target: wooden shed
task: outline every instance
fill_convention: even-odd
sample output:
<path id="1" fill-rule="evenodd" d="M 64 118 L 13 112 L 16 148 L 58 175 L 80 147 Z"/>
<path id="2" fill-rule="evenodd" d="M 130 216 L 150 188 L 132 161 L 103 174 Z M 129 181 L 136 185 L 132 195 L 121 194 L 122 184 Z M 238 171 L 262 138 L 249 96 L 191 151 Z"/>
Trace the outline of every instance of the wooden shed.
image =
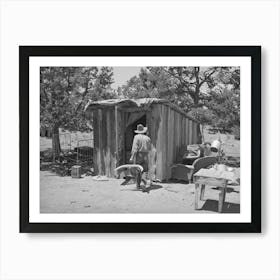
<path id="1" fill-rule="evenodd" d="M 155 156 L 155 178 L 162 180 L 169 179 L 171 175 L 170 166 L 176 162 L 180 148 L 184 145 L 201 143 L 201 136 L 199 123 L 185 113 L 182 109 L 166 100 L 153 98 L 144 98 L 142 99 L 114 99 L 95 102 L 88 102 L 85 109 L 87 113 L 93 120 L 94 150 L 94 166 L 95 174 L 106 175 L 109 177 L 114 177 L 114 170 L 117 166 L 128 163 L 129 159 L 135 130 L 138 124 L 142 124 L 148 127 L 148 134 L 151 139 Z"/>

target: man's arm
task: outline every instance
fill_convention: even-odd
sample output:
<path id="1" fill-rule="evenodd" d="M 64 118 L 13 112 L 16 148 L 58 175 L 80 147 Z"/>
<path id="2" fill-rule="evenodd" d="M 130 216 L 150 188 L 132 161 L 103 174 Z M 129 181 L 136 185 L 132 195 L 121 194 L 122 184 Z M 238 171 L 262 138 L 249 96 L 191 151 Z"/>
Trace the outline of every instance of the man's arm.
<path id="1" fill-rule="evenodd" d="M 135 136 L 133 140 L 133 143 L 131 152 L 131 156 L 129 161 L 132 162 L 134 162 L 135 164 L 136 154 L 137 152 L 139 147 L 137 137 Z"/>

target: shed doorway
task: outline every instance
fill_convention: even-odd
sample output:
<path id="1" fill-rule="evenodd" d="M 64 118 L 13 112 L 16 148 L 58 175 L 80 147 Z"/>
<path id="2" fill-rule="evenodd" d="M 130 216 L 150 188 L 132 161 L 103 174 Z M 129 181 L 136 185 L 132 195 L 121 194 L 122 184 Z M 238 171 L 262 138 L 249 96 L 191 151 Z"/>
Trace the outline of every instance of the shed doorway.
<path id="1" fill-rule="evenodd" d="M 131 156 L 131 152 L 133 141 L 133 139 L 135 135 L 135 130 L 137 129 L 137 125 L 140 124 L 141 124 L 146 127 L 147 121 L 146 113 L 142 112 L 140 113 L 134 113 L 129 115 L 125 132 L 124 143 L 124 149 L 125 153 L 124 158 L 125 162 L 123 163 L 128 164 L 129 162 L 129 160 Z"/>

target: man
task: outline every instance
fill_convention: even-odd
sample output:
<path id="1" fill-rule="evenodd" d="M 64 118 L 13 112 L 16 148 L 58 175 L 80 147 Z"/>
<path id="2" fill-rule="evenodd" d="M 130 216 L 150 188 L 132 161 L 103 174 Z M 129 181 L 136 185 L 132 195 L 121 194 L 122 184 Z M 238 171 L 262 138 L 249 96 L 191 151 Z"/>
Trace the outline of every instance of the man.
<path id="1" fill-rule="evenodd" d="M 149 167 L 149 153 L 151 149 L 151 138 L 146 135 L 145 135 L 147 131 L 147 127 L 145 127 L 141 124 L 137 124 L 137 130 L 135 130 L 136 135 L 134 136 L 131 154 L 130 162 L 141 165 L 143 168 L 143 173 L 138 173 L 136 176 L 136 185 L 139 190 L 142 179 L 142 174 L 146 185 L 146 180 L 148 175 Z M 150 185 L 150 180 L 147 180 L 147 185 Z"/>

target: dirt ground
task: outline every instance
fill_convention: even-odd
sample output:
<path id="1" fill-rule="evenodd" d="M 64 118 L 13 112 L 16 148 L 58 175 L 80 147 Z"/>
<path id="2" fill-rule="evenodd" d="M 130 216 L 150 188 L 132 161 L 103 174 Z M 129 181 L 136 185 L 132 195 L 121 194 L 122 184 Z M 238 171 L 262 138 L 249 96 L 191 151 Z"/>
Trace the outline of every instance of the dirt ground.
<path id="1" fill-rule="evenodd" d="M 179 183 L 171 182 L 154 184 L 145 192 L 137 190 L 134 183 L 127 185 L 121 185 L 124 179 L 109 179 L 109 181 L 94 181 L 90 175 L 80 179 L 76 179 L 69 177 L 61 177 L 53 173 L 46 171 L 41 171 L 40 175 L 40 212 L 43 213 L 208 213 L 217 213 L 219 191 L 214 187 L 207 186 L 205 192 L 205 200 L 199 203 L 200 210 L 194 210 L 194 184 Z M 226 196 L 226 201 L 224 205 L 224 213 L 240 213 L 240 201 L 239 186 L 233 186 L 229 185 Z"/>

